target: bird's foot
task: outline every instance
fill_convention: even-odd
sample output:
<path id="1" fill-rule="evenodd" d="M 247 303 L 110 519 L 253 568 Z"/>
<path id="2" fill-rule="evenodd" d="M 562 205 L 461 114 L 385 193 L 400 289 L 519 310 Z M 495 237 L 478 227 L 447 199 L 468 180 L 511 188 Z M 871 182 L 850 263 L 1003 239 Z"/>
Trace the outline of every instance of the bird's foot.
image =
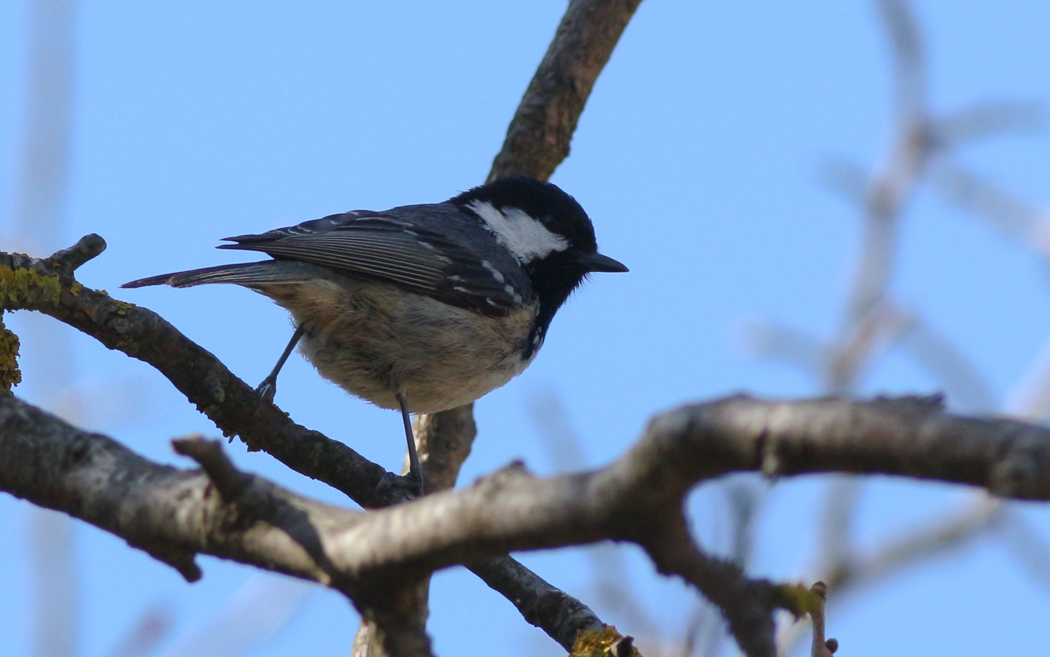
<path id="1" fill-rule="evenodd" d="M 263 380 L 255 390 L 260 397 L 261 404 L 262 403 L 272 404 L 276 391 L 276 381 L 268 377 Z"/>
<path id="2" fill-rule="evenodd" d="M 423 496 L 423 482 L 421 477 L 415 476 L 411 473 L 404 475 L 398 475 L 388 471 L 382 478 L 377 487 L 379 493 L 384 497 L 391 496 L 405 502 L 414 500 Z"/>

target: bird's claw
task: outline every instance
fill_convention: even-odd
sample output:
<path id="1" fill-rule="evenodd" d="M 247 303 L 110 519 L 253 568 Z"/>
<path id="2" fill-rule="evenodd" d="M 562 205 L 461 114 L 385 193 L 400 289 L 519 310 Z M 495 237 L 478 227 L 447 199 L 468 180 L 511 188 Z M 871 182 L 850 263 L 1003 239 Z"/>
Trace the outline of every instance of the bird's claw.
<path id="1" fill-rule="evenodd" d="M 259 396 L 262 403 L 267 403 L 272 404 L 276 391 L 276 383 L 267 378 L 256 388 L 256 392 Z"/>

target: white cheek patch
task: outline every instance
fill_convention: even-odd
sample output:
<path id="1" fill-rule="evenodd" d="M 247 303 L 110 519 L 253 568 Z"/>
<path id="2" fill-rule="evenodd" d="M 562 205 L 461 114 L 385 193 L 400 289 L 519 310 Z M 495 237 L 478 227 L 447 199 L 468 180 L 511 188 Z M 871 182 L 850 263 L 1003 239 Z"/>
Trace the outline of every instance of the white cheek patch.
<path id="1" fill-rule="evenodd" d="M 519 262 L 524 263 L 546 256 L 553 252 L 566 250 L 569 245 L 566 239 L 550 231 L 538 221 L 520 209 L 508 207 L 501 210 L 495 208 L 490 202 L 474 201 L 468 206 L 482 218 L 487 228 L 493 232 L 500 243 L 511 252 Z"/>

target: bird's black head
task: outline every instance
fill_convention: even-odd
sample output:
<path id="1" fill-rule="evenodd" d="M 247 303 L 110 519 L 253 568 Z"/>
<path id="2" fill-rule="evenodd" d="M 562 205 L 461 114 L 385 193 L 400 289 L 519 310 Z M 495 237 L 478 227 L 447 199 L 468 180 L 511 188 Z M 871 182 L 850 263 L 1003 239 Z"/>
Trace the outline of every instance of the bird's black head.
<path id="1" fill-rule="evenodd" d="M 575 199 L 553 184 L 526 177 L 513 177 L 498 180 L 472 189 L 453 198 L 451 202 L 474 213 L 523 267 L 529 276 L 540 304 L 536 347 L 542 340 L 546 329 L 557 310 L 591 272 L 627 272 L 627 268 L 619 262 L 598 253 L 593 226 L 585 211 Z"/>

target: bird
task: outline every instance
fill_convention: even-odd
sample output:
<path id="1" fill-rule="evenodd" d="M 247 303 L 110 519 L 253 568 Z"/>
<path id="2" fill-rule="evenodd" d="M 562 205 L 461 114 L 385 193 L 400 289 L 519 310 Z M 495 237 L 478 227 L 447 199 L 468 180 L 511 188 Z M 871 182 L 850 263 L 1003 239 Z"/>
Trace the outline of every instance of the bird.
<path id="1" fill-rule="evenodd" d="M 124 288 L 164 285 L 179 288 L 222 283 L 239 285 L 266 296 L 290 312 L 296 329 L 274 368 L 257 389 L 263 402 L 272 403 L 278 374 L 296 345 L 322 376 L 358 398 L 401 413 L 408 445 L 410 479 L 422 492 L 423 482 L 409 414 L 434 413 L 471 403 L 525 371 L 545 341 L 553 316 L 591 273 L 629 271 L 622 263 L 598 252 L 592 221 L 578 202 L 554 184 L 527 177 L 506 177 L 478 186 L 440 203 L 398 206 L 384 211 L 355 210 L 261 233 L 229 237 L 217 248 L 265 253 L 269 260 L 215 266 L 148 277 L 123 284 Z"/>

